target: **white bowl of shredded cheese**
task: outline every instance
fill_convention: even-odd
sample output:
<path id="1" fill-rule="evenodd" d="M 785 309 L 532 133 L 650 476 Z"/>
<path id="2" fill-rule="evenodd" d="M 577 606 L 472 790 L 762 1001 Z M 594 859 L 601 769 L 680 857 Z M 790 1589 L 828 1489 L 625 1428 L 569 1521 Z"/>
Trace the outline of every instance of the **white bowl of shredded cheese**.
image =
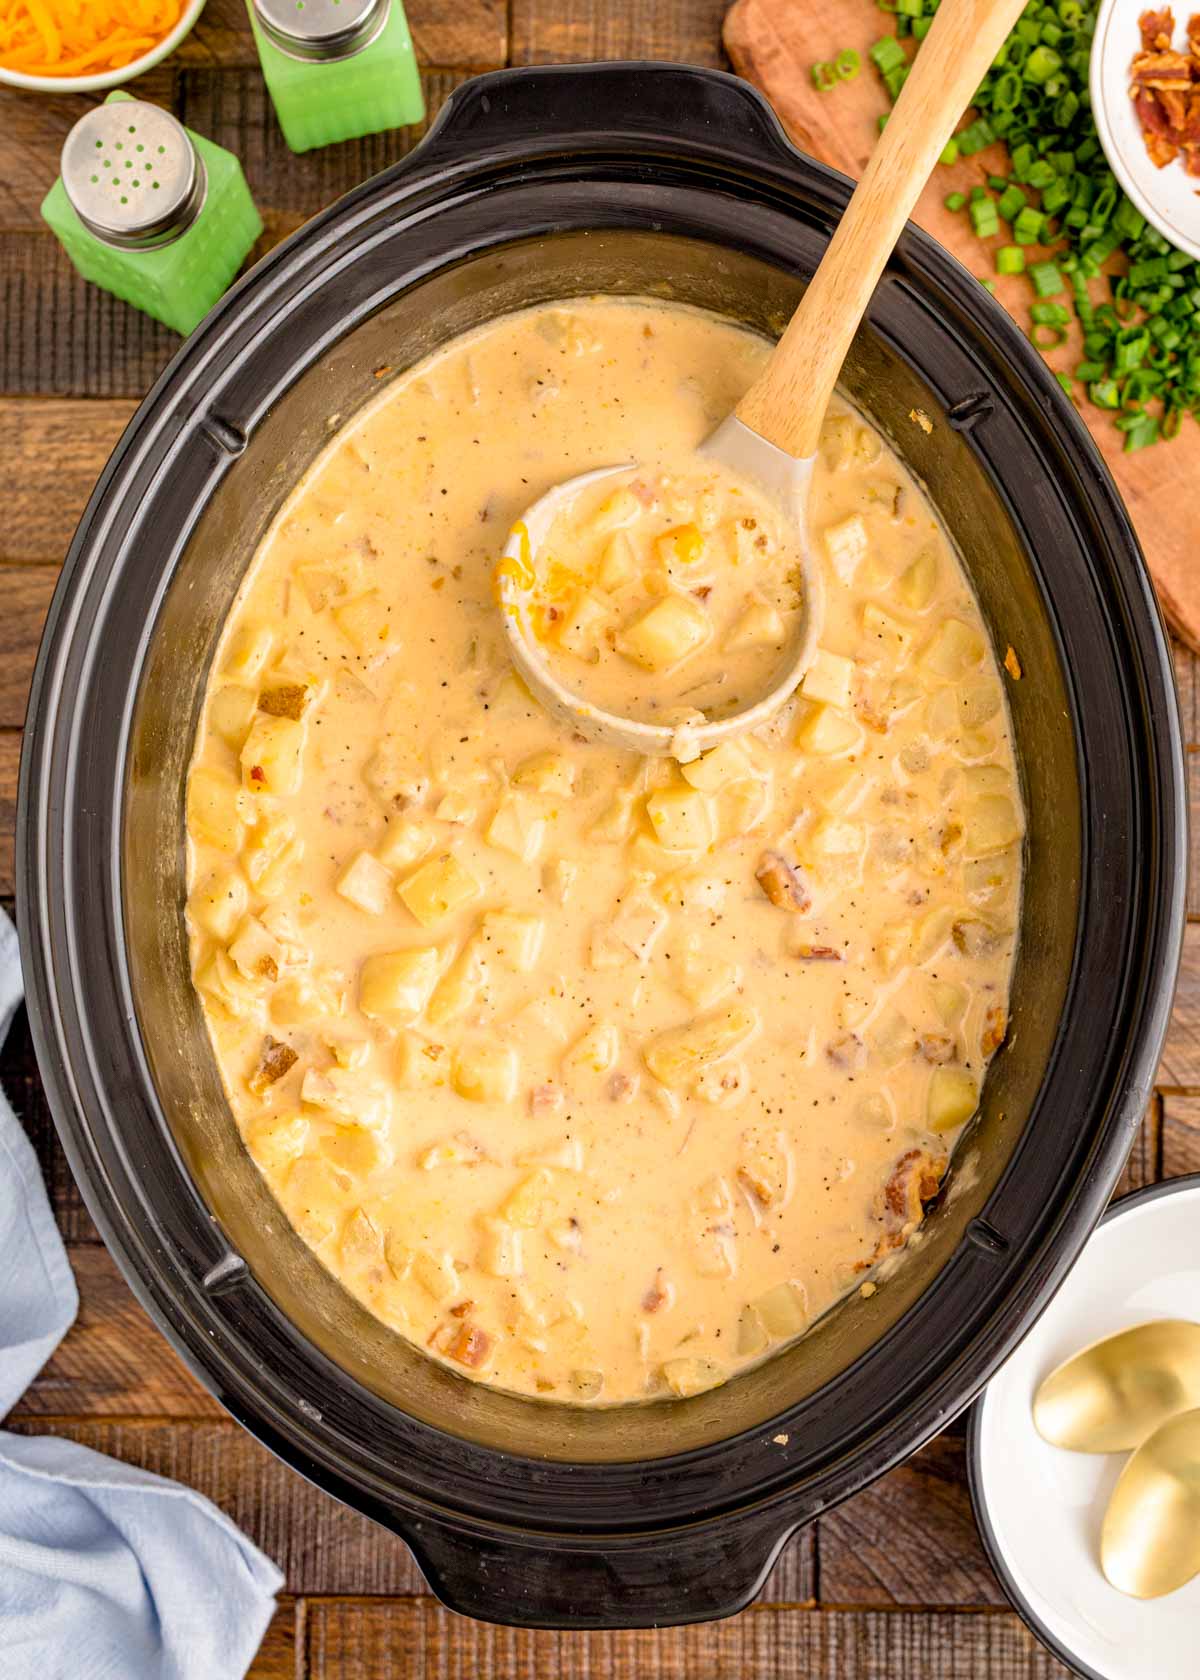
<path id="1" fill-rule="evenodd" d="M 33 73 L 0 62 L 0 83 L 28 90 L 57 94 L 103 92 L 122 85 L 154 67 L 175 50 L 191 31 L 204 7 L 205 0 L 185 0 L 182 9 L 170 28 L 136 57 L 118 66 L 80 74 Z M 60 62 L 69 63 L 81 54 L 82 36 L 76 36 L 76 30 L 85 24 L 90 10 L 86 0 L 76 0 L 74 4 L 60 12 L 55 7 L 39 7 L 39 12 L 51 12 L 51 29 L 60 32 Z M 147 13 L 153 10 L 149 0 L 140 8 Z M 147 33 L 151 32 L 154 25 L 147 25 Z M 42 39 L 47 39 L 43 24 Z"/>

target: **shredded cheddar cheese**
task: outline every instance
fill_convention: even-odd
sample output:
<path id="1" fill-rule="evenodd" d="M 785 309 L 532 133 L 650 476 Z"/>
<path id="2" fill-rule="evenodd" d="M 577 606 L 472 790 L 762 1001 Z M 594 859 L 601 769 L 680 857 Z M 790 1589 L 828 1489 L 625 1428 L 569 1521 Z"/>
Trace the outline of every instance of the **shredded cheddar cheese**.
<path id="1" fill-rule="evenodd" d="M 0 0 L 0 65 L 32 75 L 60 77 L 100 73 L 125 66 L 145 54 L 175 27 L 183 12 L 184 0 Z"/>

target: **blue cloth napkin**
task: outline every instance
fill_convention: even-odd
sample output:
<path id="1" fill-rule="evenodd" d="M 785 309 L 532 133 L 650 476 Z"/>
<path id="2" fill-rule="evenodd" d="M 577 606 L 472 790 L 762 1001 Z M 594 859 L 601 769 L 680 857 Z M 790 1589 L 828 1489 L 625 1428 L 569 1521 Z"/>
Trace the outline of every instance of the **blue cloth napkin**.
<path id="1" fill-rule="evenodd" d="M 215 1506 L 191 1490 L 56 1437 L 29 1438 L 0 1430 L 0 1680 L 241 1680 L 253 1658 L 271 1618 L 282 1575 Z M 6 1415 L 70 1327 L 79 1306 L 75 1284 L 44 1190 L 31 1145 L 0 1092 L 0 1419 Z M 15 930 L 0 910 L 0 1046 L 23 994 Z"/>

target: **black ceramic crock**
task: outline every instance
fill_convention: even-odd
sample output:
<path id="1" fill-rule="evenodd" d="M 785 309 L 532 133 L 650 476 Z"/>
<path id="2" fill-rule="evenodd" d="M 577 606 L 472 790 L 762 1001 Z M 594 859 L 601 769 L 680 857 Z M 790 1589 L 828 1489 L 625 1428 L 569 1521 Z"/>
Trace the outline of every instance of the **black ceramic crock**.
<path id="1" fill-rule="evenodd" d="M 516 305 L 594 291 L 690 300 L 771 332 L 782 326 L 848 197 L 848 181 L 795 152 L 756 93 L 730 77 L 673 66 L 606 65 L 496 73 L 461 88 L 420 150 L 321 215 L 242 280 L 183 348 L 131 422 L 85 511 L 54 600 L 33 687 L 20 785 L 18 889 L 30 1008 L 45 1083 L 75 1176 L 130 1284 L 185 1360 L 234 1415 L 302 1474 L 406 1537 L 440 1597 L 465 1613 L 526 1625 L 617 1626 L 709 1619 L 746 1605 L 789 1534 L 911 1452 L 965 1406 L 1059 1283 L 1109 1197 L 1149 1092 L 1168 1016 L 1182 933 L 1185 841 L 1180 732 L 1166 641 L 1132 529 L 1085 430 L 1030 346 L 973 277 L 918 231 L 903 238 L 846 368 L 845 387 L 926 483 L 970 571 L 998 650 L 1017 649 L 1024 675 L 1008 685 L 1029 817 L 1028 872 L 1010 1039 L 989 1072 L 982 1111 L 912 1254 L 871 1299 L 852 1298 L 784 1354 L 720 1389 L 685 1402 L 584 1412 L 495 1393 L 430 1363 L 350 1300 L 289 1230 L 235 1137 L 188 980 L 182 914 L 184 773 L 208 664 L 238 579 L 279 502 L 334 429 L 397 371 L 453 335 Z"/>

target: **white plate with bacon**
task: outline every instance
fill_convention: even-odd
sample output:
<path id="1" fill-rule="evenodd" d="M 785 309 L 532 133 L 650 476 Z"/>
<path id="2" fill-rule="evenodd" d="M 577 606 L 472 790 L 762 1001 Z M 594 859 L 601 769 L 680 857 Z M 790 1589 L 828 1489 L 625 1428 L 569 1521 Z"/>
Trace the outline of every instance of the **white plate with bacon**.
<path id="1" fill-rule="evenodd" d="M 1091 56 L 1090 87 L 1097 132 L 1110 165 L 1124 192 L 1142 214 L 1176 247 L 1200 261 L 1200 16 L 1189 29 L 1190 12 L 1177 20 L 1166 6 L 1148 7 L 1143 0 L 1104 0 L 1099 12 Z"/>

